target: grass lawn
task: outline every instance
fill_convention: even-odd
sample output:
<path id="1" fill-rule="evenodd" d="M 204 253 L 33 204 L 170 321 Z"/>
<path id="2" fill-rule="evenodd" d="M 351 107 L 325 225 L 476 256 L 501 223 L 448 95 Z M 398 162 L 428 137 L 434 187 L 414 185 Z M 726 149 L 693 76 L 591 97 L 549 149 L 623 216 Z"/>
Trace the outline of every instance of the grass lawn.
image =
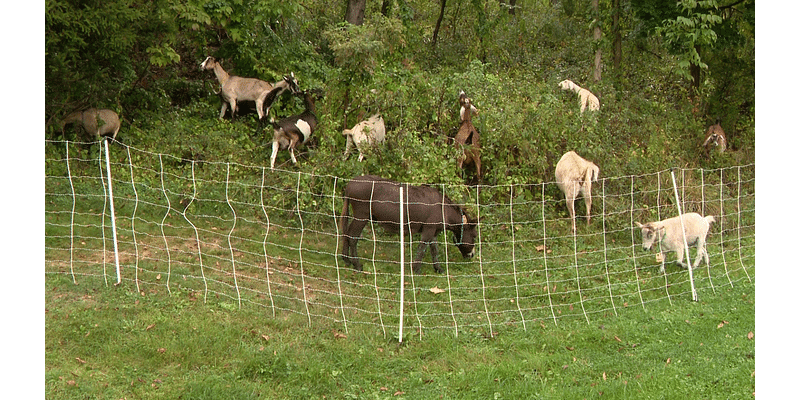
<path id="1" fill-rule="evenodd" d="M 289 313 L 275 317 L 266 308 L 250 305 L 235 310 L 212 298 L 205 303 L 189 290 L 155 291 L 142 295 L 123 286 L 106 286 L 99 280 L 84 280 L 76 286 L 68 275 L 48 274 L 45 279 L 45 386 L 48 399 L 177 399 L 316 398 L 320 399 L 401 398 L 551 399 L 606 398 L 753 398 L 755 390 L 755 285 L 742 281 L 733 286 L 717 287 L 716 293 L 705 292 L 699 301 L 659 302 L 627 309 L 616 317 L 596 318 L 590 323 L 577 319 L 529 323 L 526 330 L 518 325 L 498 329 L 492 338 L 481 331 L 464 330 L 457 336 L 450 330 L 427 330 L 421 338 L 411 331 L 400 344 L 396 337 L 370 325 L 353 327 L 346 334 L 324 320 L 308 327 L 307 316 Z"/>

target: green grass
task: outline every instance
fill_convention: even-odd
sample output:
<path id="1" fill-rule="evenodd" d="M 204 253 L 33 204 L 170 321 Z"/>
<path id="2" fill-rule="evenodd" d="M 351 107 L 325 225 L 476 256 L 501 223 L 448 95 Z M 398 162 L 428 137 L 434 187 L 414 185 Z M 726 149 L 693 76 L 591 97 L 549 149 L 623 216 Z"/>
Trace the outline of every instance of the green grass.
<path id="1" fill-rule="evenodd" d="M 754 285 L 742 282 L 705 293 L 699 302 L 658 303 L 627 309 L 617 317 L 596 318 L 590 323 L 576 319 L 550 323 L 529 323 L 526 331 L 517 325 L 501 329 L 491 338 L 482 330 L 463 329 L 458 336 L 447 330 L 425 330 L 421 339 L 416 332 L 408 332 L 400 344 L 394 332 L 385 336 L 373 326 L 354 326 L 345 335 L 338 326 L 321 319 L 309 327 L 305 315 L 290 313 L 273 316 L 264 307 L 246 306 L 238 309 L 221 300 L 209 299 L 206 303 L 191 290 L 153 290 L 141 296 L 125 287 L 104 286 L 99 279 L 86 279 L 76 286 L 67 275 L 47 275 L 45 282 L 45 375 L 46 397 L 52 399 L 94 398 L 187 399 L 313 398 L 340 399 L 407 398 L 479 399 L 564 398 L 752 398 L 755 390 L 755 340 L 747 336 L 755 330 Z"/>

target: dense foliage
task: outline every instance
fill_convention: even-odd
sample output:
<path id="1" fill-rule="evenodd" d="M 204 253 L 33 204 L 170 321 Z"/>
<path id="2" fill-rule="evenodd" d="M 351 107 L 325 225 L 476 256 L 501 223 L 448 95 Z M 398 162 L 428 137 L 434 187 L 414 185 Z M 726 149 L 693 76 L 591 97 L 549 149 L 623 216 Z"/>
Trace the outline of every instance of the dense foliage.
<path id="1" fill-rule="evenodd" d="M 674 7 L 658 0 L 601 0 L 596 14 L 588 1 L 516 1 L 477 0 L 445 3 L 414 0 L 367 1 L 364 24 L 357 26 L 343 22 L 347 1 L 299 0 L 182 0 L 150 1 L 47 0 L 45 19 L 46 137 L 55 136 L 57 120 L 70 111 L 91 106 L 115 109 L 123 118 L 122 136 L 128 145 L 200 161 L 234 161 L 257 165 L 267 165 L 272 131 L 251 116 L 219 121 L 218 84 L 213 74 L 198 67 L 208 54 L 218 58 L 229 73 L 272 81 L 294 71 L 303 89 L 322 89 L 325 97 L 316 104 L 320 127 L 295 168 L 284 152 L 277 157 L 280 167 L 347 177 L 366 171 L 397 179 L 430 182 L 469 182 L 455 166 L 457 151 L 448 141 L 458 128 L 457 92 L 464 89 L 481 111 L 474 122 L 481 133 L 485 184 L 551 181 L 554 164 L 565 151 L 572 150 L 600 164 L 601 175 L 635 174 L 676 166 L 717 166 L 754 161 L 755 1 L 684 0 Z M 355 124 L 362 114 L 381 111 L 387 123 L 387 146 L 360 164 L 354 157 L 342 161 L 345 140 L 340 131 Z M 580 116 L 576 94 L 559 90 L 556 83 L 569 78 L 601 97 L 601 112 Z M 733 151 L 722 155 L 707 155 L 700 149 L 706 127 L 719 117 Z M 302 100 L 285 94 L 270 112 L 276 118 L 300 112 Z M 601 82 L 591 81 L 596 49 L 602 50 L 604 70 Z M 610 63 L 615 37 L 621 41 L 619 66 Z M 593 40 L 592 29 L 599 23 L 603 39 Z"/>

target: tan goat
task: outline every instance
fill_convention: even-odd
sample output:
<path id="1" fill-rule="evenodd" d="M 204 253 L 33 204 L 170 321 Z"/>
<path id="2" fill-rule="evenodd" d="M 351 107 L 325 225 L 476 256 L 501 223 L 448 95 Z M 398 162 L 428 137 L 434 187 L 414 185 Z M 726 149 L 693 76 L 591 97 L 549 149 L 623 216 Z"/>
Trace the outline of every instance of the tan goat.
<path id="1" fill-rule="evenodd" d="M 706 138 L 702 146 L 709 152 L 715 149 L 718 153 L 722 153 L 726 151 L 727 147 L 727 141 L 724 130 L 722 128 L 718 119 L 715 124 L 710 126 L 707 130 L 706 134 Z"/>
<path id="2" fill-rule="evenodd" d="M 555 170 L 556 183 L 560 190 L 564 193 L 572 224 L 572 231 L 576 232 L 575 213 L 575 208 L 574 203 L 579 193 L 583 196 L 586 207 L 587 226 L 590 221 L 590 211 L 592 202 L 591 193 L 591 183 L 598 181 L 599 171 L 599 167 L 593 163 L 584 159 L 572 150 L 563 155 L 557 164 Z"/>
<path id="3" fill-rule="evenodd" d="M 97 137 L 109 137 L 116 139 L 118 133 L 120 128 L 120 122 L 119 117 L 116 112 L 108 109 L 102 109 L 91 108 L 81 111 L 76 111 L 69 114 L 60 122 L 60 128 L 63 136 L 65 126 L 69 124 L 77 123 L 94 139 Z"/>
<path id="4" fill-rule="evenodd" d="M 460 127 L 455 137 L 455 141 L 463 148 L 464 153 L 458 159 L 458 167 L 460 171 L 464 165 L 474 164 L 477 178 L 480 182 L 481 178 L 480 143 L 480 136 L 477 130 L 471 122 L 473 113 L 477 114 L 477 110 L 472 104 L 470 98 L 466 97 L 465 93 L 461 90 L 460 94 L 461 116 L 462 119 Z M 468 108 L 471 112 L 465 112 Z"/>

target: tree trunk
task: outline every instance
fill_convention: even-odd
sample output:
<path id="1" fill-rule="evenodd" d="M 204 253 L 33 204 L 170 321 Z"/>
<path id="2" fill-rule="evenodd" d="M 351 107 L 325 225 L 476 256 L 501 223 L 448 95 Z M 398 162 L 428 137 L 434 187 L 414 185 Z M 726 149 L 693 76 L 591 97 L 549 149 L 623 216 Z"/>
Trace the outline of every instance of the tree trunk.
<path id="1" fill-rule="evenodd" d="M 366 4 L 366 0 L 348 0 L 345 18 L 345 21 L 350 23 L 354 25 L 362 25 L 364 20 Z"/>
<path id="2" fill-rule="evenodd" d="M 440 13 L 438 19 L 437 19 L 434 31 L 432 41 L 432 47 L 435 48 L 436 46 L 438 35 L 440 29 L 441 23 L 443 19 L 446 3 L 447 0 L 441 0 L 441 4 Z"/>
<path id="3" fill-rule="evenodd" d="M 622 53 L 622 45 L 621 47 L 622 35 L 620 25 L 620 13 L 621 11 L 620 0 L 613 0 L 613 6 L 614 10 L 613 15 L 613 23 L 612 27 L 613 35 L 613 61 L 614 69 L 618 71 L 620 67 L 621 63 Z"/>
<path id="4" fill-rule="evenodd" d="M 391 10 L 393 5 L 393 0 L 383 0 L 381 11 L 382 15 L 386 17 L 390 17 Z"/>
<path id="5" fill-rule="evenodd" d="M 595 17 L 595 24 L 593 36 L 597 47 L 595 54 L 594 67 L 594 72 L 593 77 L 595 82 L 599 82 L 601 80 L 602 70 L 602 51 L 600 47 L 600 42 L 602 38 L 602 32 L 599 20 L 600 16 L 599 9 L 599 0 L 592 0 L 592 5 L 593 13 Z"/>

